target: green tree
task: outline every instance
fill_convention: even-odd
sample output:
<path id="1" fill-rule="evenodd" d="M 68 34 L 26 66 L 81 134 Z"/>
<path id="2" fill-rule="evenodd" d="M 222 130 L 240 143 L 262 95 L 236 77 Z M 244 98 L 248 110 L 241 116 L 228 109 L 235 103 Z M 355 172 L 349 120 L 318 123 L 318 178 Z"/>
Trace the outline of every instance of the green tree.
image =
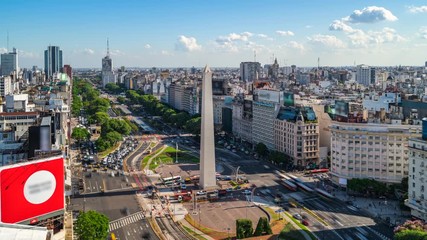
<path id="1" fill-rule="evenodd" d="M 253 235 L 253 231 L 252 222 L 250 219 L 237 219 L 236 222 L 236 237 L 239 239 L 247 238 L 252 236 Z"/>
<path id="2" fill-rule="evenodd" d="M 404 230 L 396 233 L 394 237 L 395 240 L 427 240 L 427 232 L 423 230 Z"/>
<path id="3" fill-rule="evenodd" d="M 80 142 L 86 140 L 88 140 L 90 138 L 90 134 L 87 129 L 79 127 L 75 127 L 72 132 L 71 137 L 77 141 Z"/>
<path id="4" fill-rule="evenodd" d="M 113 145 L 122 140 L 122 135 L 119 133 L 115 131 L 111 131 L 106 134 L 105 139 L 106 141 L 110 142 L 110 145 Z"/>
<path id="5" fill-rule="evenodd" d="M 117 101 L 121 104 L 124 104 L 126 102 L 126 98 L 122 96 L 118 96 L 120 97 L 117 97 Z"/>
<path id="6" fill-rule="evenodd" d="M 201 127 L 201 117 L 196 117 L 191 119 L 185 123 L 184 128 L 185 130 L 193 134 L 200 135 Z"/>
<path id="7" fill-rule="evenodd" d="M 101 152 L 106 150 L 107 149 L 112 146 L 109 141 L 105 140 L 103 136 L 102 136 L 98 138 L 95 143 L 99 152 L 100 150 Z"/>
<path id="8" fill-rule="evenodd" d="M 107 239 L 109 232 L 109 219 L 105 215 L 92 210 L 85 212 L 81 212 L 77 219 L 76 224 L 75 222 L 74 230 L 76 234 L 80 240 L 103 240 Z"/>
<path id="9" fill-rule="evenodd" d="M 257 144 L 255 148 L 256 153 L 261 157 L 267 157 L 268 153 L 268 149 L 266 145 L 265 144 L 260 142 L 260 143 Z"/>
<path id="10" fill-rule="evenodd" d="M 272 234 L 272 230 L 267 218 L 265 217 L 260 217 L 256 228 L 254 234 L 254 236 L 268 235 Z"/>
<path id="11" fill-rule="evenodd" d="M 95 122 L 101 125 L 107 122 L 110 118 L 111 117 L 107 114 L 109 113 L 103 112 L 96 112 L 94 116 L 94 118 Z"/>

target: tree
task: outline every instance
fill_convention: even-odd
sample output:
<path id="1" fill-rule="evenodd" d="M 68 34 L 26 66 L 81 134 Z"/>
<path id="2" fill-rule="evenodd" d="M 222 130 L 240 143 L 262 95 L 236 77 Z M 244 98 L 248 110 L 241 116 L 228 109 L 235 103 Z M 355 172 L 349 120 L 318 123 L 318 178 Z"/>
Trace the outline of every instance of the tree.
<path id="1" fill-rule="evenodd" d="M 105 137 L 105 140 L 111 143 L 109 144 L 112 145 L 113 145 L 122 140 L 122 135 L 119 133 L 115 131 L 111 131 L 113 132 L 108 132 Z"/>
<path id="2" fill-rule="evenodd" d="M 117 101 L 121 104 L 124 104 L 126 102 L 126 98 L 122 96 L 118 96 L 120 97 L 117 97 Z"/>
<path id="3" fill-rule="evenodd" d="M 85 212 L 81 212 L 76 221 L 74 229 L 76 234 L 80 240 L 102 240 L 107 239 L 109 232 L 109 219 L 105 215 L 92 210 Z"/>
<path id="4" fill-rule="evenodd" d="M 427 238 L 427 232 L 419 230 L 404 230 L 395 234 L 394 239 L 397 240 L 426 240 Z"/>
<path id="5" fill-rule="evenodd" d="M 109 113 L 103 112 L 96 112 L 94 116 L 94 120 L 97 121 L 95 122 L 101 125 L 107 122 L 110 118 L 111 117 L 107 114 Z"/>
<path id="6" fill-rule="evenodd" d="M 71 135 L 72 138 L 79 142 L 84 140 L 88 140 L 90 138 L 90 134 L 88 130 L 84 128 L 79 127 L 75 127 Z"/>
<path id="7" fill-rule="evenodd" d="M 255 150 L 260 157 L 266 157 L 268 153 L 268 149 L 266 145 L 265 144 L 260 142 L 256 145 Z"/>
<path id="8" fill-rule="evenodd" d="M 184 126 L 184 129 L 193 134 L 200 135 L 201 125 L 201 117 L 195 117 L 197 118 L 193 118 L 186 122 Z"/>
<path id="9" fill-rule="evenodd" d="M 268 235 L 272 234 L 272 231 L 269 223 L 267 218 L 265 217 L 260 217 L 256 228 L 254 234 L 254 236 Z"/>
<path id="10" fill-rule="evenodd" d="M 253 232 L 252 221 L 248 219 L 237 219 L 236 222 L 236 234 L 238 239 L 241 239 L 251 237 Z"/>

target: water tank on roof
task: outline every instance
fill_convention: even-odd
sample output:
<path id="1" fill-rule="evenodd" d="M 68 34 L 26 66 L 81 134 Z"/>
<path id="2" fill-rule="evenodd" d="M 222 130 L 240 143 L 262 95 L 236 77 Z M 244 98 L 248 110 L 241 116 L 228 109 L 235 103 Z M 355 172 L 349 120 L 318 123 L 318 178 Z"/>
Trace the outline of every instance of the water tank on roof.
<path id="1" fill-rule="evenodd" d="M 422 138 L 423 140 L 427 140 L 427 118 L 423 118 L 422 121 Z"/>

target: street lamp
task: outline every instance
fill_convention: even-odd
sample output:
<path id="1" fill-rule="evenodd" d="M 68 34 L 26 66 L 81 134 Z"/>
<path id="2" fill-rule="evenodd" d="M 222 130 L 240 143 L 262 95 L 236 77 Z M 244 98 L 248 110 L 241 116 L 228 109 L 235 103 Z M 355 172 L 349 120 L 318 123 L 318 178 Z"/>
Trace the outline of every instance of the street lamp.
<path id="1" fill-rule="evenodd" d="M 178 164 L 178 142 L 176 142 L 176 159 L 175 163 Z"/>

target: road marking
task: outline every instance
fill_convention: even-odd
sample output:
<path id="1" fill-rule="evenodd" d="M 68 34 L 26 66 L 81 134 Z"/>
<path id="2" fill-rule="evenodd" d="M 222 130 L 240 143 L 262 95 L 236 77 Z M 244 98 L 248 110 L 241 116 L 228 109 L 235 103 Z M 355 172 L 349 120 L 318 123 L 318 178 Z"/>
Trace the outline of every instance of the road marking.
<path id="1" fill-rule="evenodd" d="M 337 220 L 334 220 L 335 222 L 341 226 L 344 226 L 342 223 Z"/>

